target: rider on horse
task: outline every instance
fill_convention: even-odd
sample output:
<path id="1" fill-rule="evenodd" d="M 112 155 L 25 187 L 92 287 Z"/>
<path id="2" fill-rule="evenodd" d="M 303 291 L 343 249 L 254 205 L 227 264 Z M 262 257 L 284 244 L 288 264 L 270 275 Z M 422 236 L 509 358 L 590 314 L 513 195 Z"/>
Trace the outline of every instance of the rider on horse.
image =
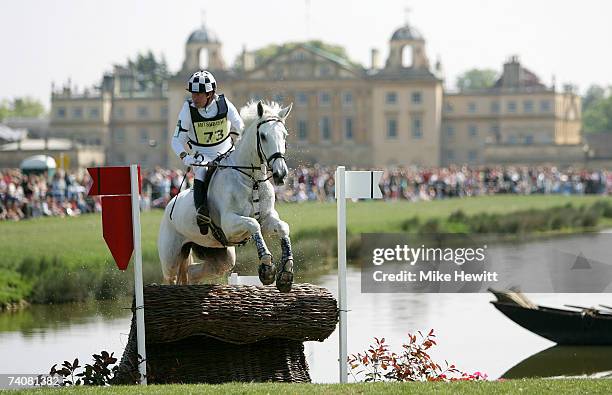
<path id="1" fill-rule="evenodd" d="M 188 81 L 186 90 L 191 92 L 191 99 L 186 100 L 179 114 L 175 131 L 172 138 L 172 146 L 177 155 L 186 166 L 208 163 L 233 148 L 232 134 L 238 139 L 244 127 L 244 123 L 234 105 L 222 94 L 216 95 L 217 86 L 216 81 L 210 72 L 201 70 L 194 73 Z M 206 166 L 197 166 L 194 170 L 194 201 L 197 212 L 197 223 L 202 234 L 206 234 L 208 230 L 207 226 L 209 219 L 205 214 L 204 202 L 207 191 L 204 190 L 204 179 L 206 172 Z"/>

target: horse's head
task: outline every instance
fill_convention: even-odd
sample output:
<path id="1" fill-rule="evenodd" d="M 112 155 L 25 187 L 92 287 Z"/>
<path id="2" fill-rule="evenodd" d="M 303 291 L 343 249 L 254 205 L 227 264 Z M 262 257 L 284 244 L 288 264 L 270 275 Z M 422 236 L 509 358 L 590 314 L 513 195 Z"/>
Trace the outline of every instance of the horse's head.
<path id="1" fill-rule="evenodd" d="M 288 173 L 285 157 L 287 132 L 285 125 L 285 121 L 292 108 L 292 103 L 288 107 L 282 108 L 279 106 L 267 106 L 267 112 L 262 102 L 257 103 L 257 115 L 258 117 L 256 129 L 257 137 L 257 151 L 261 163 L 266 165 L 272 172 L 272 176 L 275 184 L 279 186 L 283 184 Z"/>

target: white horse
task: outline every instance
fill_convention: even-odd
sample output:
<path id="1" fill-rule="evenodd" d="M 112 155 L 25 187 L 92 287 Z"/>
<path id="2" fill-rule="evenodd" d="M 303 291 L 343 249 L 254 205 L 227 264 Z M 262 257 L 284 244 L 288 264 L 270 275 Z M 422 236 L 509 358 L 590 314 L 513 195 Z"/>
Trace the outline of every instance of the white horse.
<path id="1" fill-rule="evenodd" d="M 192 189 L 185 190 L 172 199 L 167 206 L 161 223 L 158 240 L 158 250 L 165 282 L 171 284 L 196 284 L 206 276 L 228 274 L 234 266 L 236 258 L 235 247 L 251 238 L 255 241 L 260 262 L 259 277 L 264 285 L 272 284 L 276 280 L 276 287 L 283 292 L 290 291 L 293 280 L 293 259 L 288 224 L 281 220 L 274 206 L 274 189 L 267 175 L 271 171 L 275 185 L 283 184 L 288 171 L 284 156 L 286 147 L 287 131 L 284 124 L 292 106 L 282 108 L 276 103 L 251 102 L 241 109 L 241 115 L 246 125 L 234 151 L 221 159 L 208 188 L 208 200 L 209 212 L 212 223 L 208 233 L 202 236 L 196 221 L 196 212 Z M 271 254 L 262 236 L 272 234 L 280 238 L 282 254 L 278 272 L 273 262 Z M 214 236 L 212 229 L 222 230 L 222 237 Z M 193 254 L 199 262 L 194 264 Z"/>

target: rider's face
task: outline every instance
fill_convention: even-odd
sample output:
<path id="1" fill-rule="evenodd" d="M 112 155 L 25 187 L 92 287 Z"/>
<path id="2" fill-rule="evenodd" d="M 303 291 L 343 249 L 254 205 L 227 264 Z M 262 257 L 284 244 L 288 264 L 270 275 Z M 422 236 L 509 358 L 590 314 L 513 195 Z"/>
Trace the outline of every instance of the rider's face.
<path id="1" fill-rule="evenodd" d="M 202 108 L 206 106 L 214 94 L 214 92 L 210 92 L 206 93 L 202 92 L 192 92 L 192 100 L 194 104 L 197 108 Z"/>

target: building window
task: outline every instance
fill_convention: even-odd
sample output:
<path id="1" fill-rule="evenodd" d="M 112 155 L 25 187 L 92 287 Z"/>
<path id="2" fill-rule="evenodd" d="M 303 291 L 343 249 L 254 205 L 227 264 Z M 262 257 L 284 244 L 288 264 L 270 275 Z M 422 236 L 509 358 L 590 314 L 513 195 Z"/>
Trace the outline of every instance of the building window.
<path id="1" fill-rule="evenodd" d="M 529 100 L 523 102 L 523 111 L 526 113 L 532 113 L 534 108 L 533 101 Z"/>
<path id="2" fill-rule="evenodd" d="M 511 144 L 517 144 L 517 139 L 515 135 L 510 135 L 508 138 L 508 143 Z"/>
<path id="3" fill-rule="evenodd" d="M 423 134 L 422 127 L 422 120 L 419 118 L 414 118 L 412 121 L 412 131 L 411 131 L 413 140 L 414 139 L 421 139 Z"/>
<path id="4" fill-rule="evenodd" d="M 544 100 L 540 102 L 540 108 L 541 112 L 550 112 L 551 110 L 551 105 L 550 101 L 546 100 Z"/>
<path id="5" fill-rule="evenodd" d="M 113 110 L 114 116 L 119 119 L 124 117 L 125 113 L 124 108 L 122 107 L 115 107 Z"/>
<path id="6" fill-rule="evenodd" d="M 328 117 L 322 117 L 320 120 L 320 125 L 321 139 L 324 141 L 330 141 L 331 139 L 331 129 L 330 118 Z"/>
<path id="7" fill-rule="evenodd" d="M 446 128 L 446 135 L 449 137 L 453 137 L 455 133 L 455 131 L 454 126 L 450 125 L 447 125 Z"/>
<path id="8" fill-rule="evenodd" d="M 148 117 L 149 113 L 148 108 L 146 107 L 139 107 L 138 110 L 138 115 L 140 118 L 144 118 Z"/>
<path id="9" fill-rule="evenodd" d="M 342 96 L 342 100 L 343 106 L 347 107 L 351 107 L 353 104 L 353 96 L 352 92 L 344 92 Z"/>
<path id="10" fill-rule="evenodd" d="M 298 132 L 298 140 L 301 141 L 306 141 L 308 138 L 308 125 L 306 120 L 298 120 L 297 126 Z"/>
<path id="11" fill-rule="evenodd" d="M 470 137 L 476 137 L 478 133 L 478 131 L 477 126 L 472 124 L 468 126 L 468 133 Z"/>
<path id="12" fill-rule="evenodd" d="M 444 107 L 444 111 L 448 113 L 452 113 L 454 109 L 453 105 L 451 103 L 447 102 L 445 102 Z"/>
<path id="13" fill-rule="evenodd" d="M 474 162 L 478 159 L 478 155 L 476 150 L 472 150 L 468 151 L 468 161 L 473 162 Z"/>
<path id="14" fill-rule="evenodd" d="M 517 107 L 517 106 L 515 101 L 509 101 L 507 106 L 508 110 L 508 112 L 512 113 L 516 113 Z"/>
<path id="15" fill-rule="evenodd" d="M 353 140 L 353 118 L 351 117 L 346 117 L 344 121 L 344 135 L 346 140 Z"/>
<path id="16" fill-rule="evenodd" d="M 99 109 L 97 108 L 90 108 L 89 115 L 90 119 L 98 119 L 99 117 Z"/>
<path id="17" fill-rule="evenodd" d="M 475 113 L 477 108 L 475 102 L 469 102 L 468 105 L 468 112 L 473 113 Z"/>
<path id="18" fill-rule="evenodd" d="M 386 104 L 396 104 L 397 102 L 397 93 L 395 92 L 387 92 L 386 95 L 385 100 Z"/>
<path id="19" fill-rule="evenodd" d="M 326 77 L 331 75 L 332 74 L 332 70 L 330 66 L 328 65 L 322 65 L 319 69 L 319 75 L 322 77 Z"/>
<path id="20" fill-rule="evenodd" d="M 168 107 L 166 106 L 162 106 L 160 110 L 160 114 L 161 118 L 165 118 L 164 119 L 168 117 Z"/>
<path id="21" fill-rule="evenodd" d="M 415 104 L 421 104 L 422 102 L 422 93 L 420 92 L 413 92 L 411 96 L 412 103 Z"/>
<path id="22" fill-rule="evenodd" d="M 455 155 L 453 150 L 447 150 L 446 152 L 446 156 L 448 161 L 451 161 L 455 159 Z"/>
<path id="23" fill-rule="evenodd" d="M 125 140 L 125 129 L 121 128 L 117 128 L 119 129 L 115 129 L 114 138 L 115 142 L 118 143 L 123 143 Z"/>
<path id="24" fill-rule="evenodd" d="M 387 138 L 390 139 L 396 139 L 397 137 L 397 120 L 392 118 L 387 120 Z"/>
<path id="25" fill-rule="evenodd" d="M 499 113 L 500 109 L 500 105 L 498 101 L 494 101 L 492 102 L 491 103 L 491 113 L 495 113 L 493 114 Z"/>
<path id="26" fill-rule="evenodd" d="M 140 130 L 140 143 L 145 144 L 147 144 L 149 140 L 149 134 L 147 129 L 143 128 L 141 129 Z"/>
<path id="27" fill-rule="evenodd" d="M 331 103 L 331 96 L 329 92 L 320 92 L 319 97 L 319 105 L 322 106 L 329 106 Z"/>
<path id="28" fill-rule="evenodd" d="M 77 107 L 73 108 L 73 118 L 77 119 L 81 119 L 83 115 L 83 109 L 80 107 Z"/>
<path id="29" fill-rule="evenodd" d="M 525 144 L 531 145 L 532 143 L 533 145 L 534 140 L 533 135 L 526 135 L 525 138 Z"/>
<path id="30" fill-rule="evenodd" d="M 58 118 L 65 118 L 66 114 L 66 109 L 63 107 L 59 107 L 56 113 Z"/>
<path id="31" fill-rule="evenodd" d="M 297 92 L 296 95 L 296 99 L 297 105 L 302 106 L 306 106 L 308 103 L 308 97 L 307 93 L 303 92 Z"/>

